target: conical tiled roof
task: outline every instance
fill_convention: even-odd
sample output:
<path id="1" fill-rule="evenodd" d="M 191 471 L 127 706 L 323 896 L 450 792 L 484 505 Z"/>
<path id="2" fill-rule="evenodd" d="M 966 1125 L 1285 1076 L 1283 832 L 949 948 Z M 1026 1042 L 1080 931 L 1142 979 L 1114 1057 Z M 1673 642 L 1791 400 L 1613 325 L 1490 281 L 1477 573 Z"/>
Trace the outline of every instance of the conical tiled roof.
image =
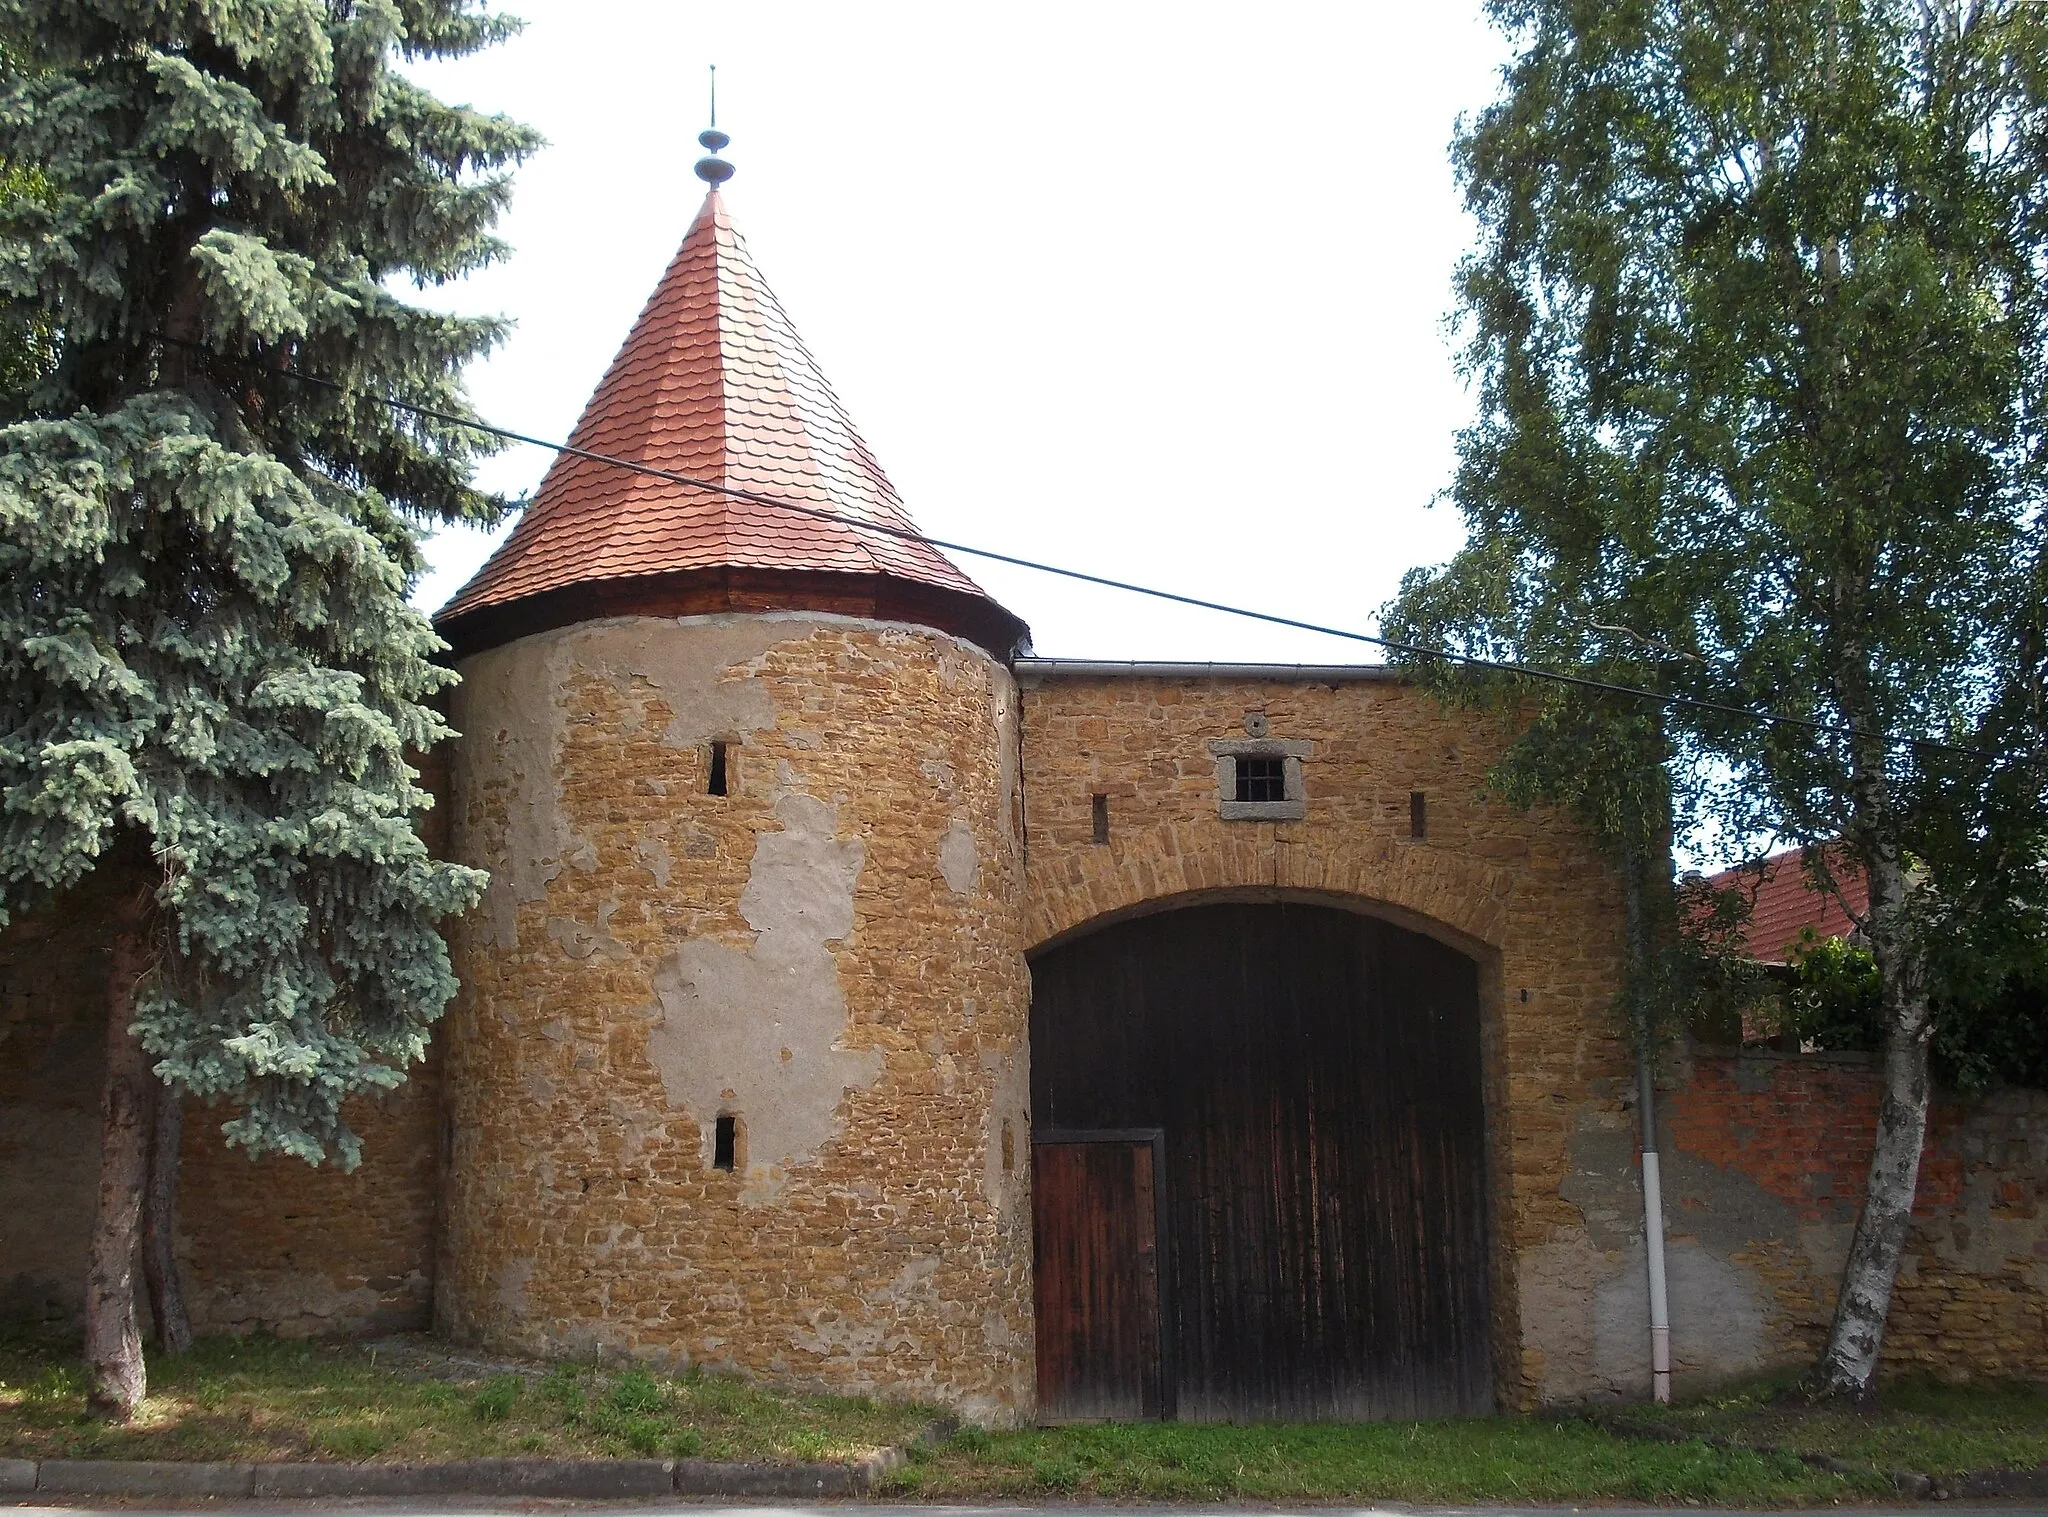
<path id="1" fill-rule="evenodd" d="M 1025 629 L 935 548 L 562 453 L 505 543 L 436 617 L 437 628 L 463 653 L 573 621 L 618 614 L 682 614 L 723 609 L 821 609 L 916 622 L 963 634 L 1005 657 Z M 749 256 L 714 188 L 572 433 L 571 445 L 901 532 L 916 532 L 901 502 Z"/>

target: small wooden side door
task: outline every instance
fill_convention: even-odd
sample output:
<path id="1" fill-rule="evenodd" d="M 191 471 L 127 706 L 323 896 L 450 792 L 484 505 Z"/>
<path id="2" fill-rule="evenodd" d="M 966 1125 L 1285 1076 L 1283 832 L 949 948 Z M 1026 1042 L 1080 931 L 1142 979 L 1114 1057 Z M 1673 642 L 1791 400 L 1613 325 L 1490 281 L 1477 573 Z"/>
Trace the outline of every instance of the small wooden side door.
<path id="1" fill-rule="evenodd" d="M 1043 1422 L 1156 1419 L 1164 1415 L 1156 1143 L 1155 1135 L 1047 1135 L 1033 1144 L 1038 1417 Z"/>

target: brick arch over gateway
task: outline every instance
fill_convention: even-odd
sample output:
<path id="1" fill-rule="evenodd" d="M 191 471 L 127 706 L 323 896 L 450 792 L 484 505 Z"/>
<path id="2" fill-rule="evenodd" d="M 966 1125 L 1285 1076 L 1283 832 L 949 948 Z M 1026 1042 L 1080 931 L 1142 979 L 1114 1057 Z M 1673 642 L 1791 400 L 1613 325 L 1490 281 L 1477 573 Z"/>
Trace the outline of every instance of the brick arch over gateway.
<path id="1" fill-rule="evenodd" d="M 1120 918 L 1245 892 L 1310 898 L 1379 916 L 1442 940 L 1492 968 L 1504 944 L 1513 876 L 1503 868 L 1441 849 L 1365 837 L 1354 843 L 1326 837 L 1299 844 L 1218 837 L 1213 825 L 1195 829 L 1170 826 L 1124 834 L 1115 846 L 1068 854 L 1050 871 L 1035 878 L 1025 937 L 1034 953 L 1071 935 Z"/>

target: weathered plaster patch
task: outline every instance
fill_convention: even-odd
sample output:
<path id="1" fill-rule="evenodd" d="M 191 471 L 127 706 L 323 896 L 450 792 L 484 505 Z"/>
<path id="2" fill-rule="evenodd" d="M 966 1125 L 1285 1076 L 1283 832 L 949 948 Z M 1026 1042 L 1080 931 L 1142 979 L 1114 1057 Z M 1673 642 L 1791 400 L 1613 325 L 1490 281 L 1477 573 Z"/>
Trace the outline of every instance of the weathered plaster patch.
<path id="1" fill-rule="evenodd" d="M 979 888 L 979 862 L 973 833 L 966 819 L 956 816 L 942 836 L 938 847 L 938 859 L 940 871 L 948 886 L 955 894 L 964 896 L 975 893 Z"/>
<path id="2" fill-rule="evenodd" d="M 589 926 L 569 918 L 554 916 L 546 918 L 546 931 L 565 956 L 580 961 L 598 960 L 616 962 L 631 958 L 631 951 L 612 934 L 610 924 L 618 909 L 618 902 L 609 900 L 600 903 L 595 926 Z"/>
<path id="3" fill-rule="evenodd" d="M 525 1308 L 528 1287 L 533 1271 L 533 1264 L 530 1258 L 521 1257 L 506 1261 L 499 1274 L 496 1293 L 499 1308 L 514 1320 Z"/>
<path id="4" fill-rule="evenodd" d="M 517 916 L 520 905 L 543 899 L 549 882 L 559 874 L 571 843 L 554 784 L 560 723 L 553 697 L 566 671 L 559 634 L 526 640 L 464 660 L 452 703 L 453 724 L 464 736 L 456 747 L 452 777 L 457 804 L 450 819 L 457 856 L 488 865 L 492 876 L 481 906 L 480 944 L 506 949 L 518 947 Z M 475 837 L 488 818 L 502 829 L 498 837 Z M 484 722 L 481 713 L 492 713 L 497 720 Z"/>
<path id="5" fill-rule="evenodd" d="M 658 888 L 667 889 L 673 868 L 673 858 L 667 846 L 658 833 L 651 827 L 642 832 L 635 845 L 635 859 L 654 879 Z"/>
<path id="6" fill-rule="evenodd" d="M 431 1288 L 421 1272 L 358 1283 L 342 1282 L 297 1269 L 244 1271 L 231 1284 L 203 1285 L 194 1290 L 187 1302 L 194 1327 L 202 1333 L 248 1334 L 258 1332 L 289 1338 L 412 1329 L 418 1327 Z"/>
<path id="7" fill-rule="evenodd" d="M 1009 1050 L 984 1049 L 979 1060 L 989 1079 L 990 1098 L 987 1116 L 983 1186 L 986 1197 L 1007 1219 L 1023 1205 L 1028 1195 L 1030 1155 L 1029 1074 L 1029 1049 L 1021 1044 Z"/>
<path id="8" fill-rule="evenodd" d="M 661 740 L 670 747 L 686 747 L 712 735 L 741 736 L 775 724 L 774 700 L 743 667 L 792 635 L 792 626 L 771 617 L 703 617 L 687 640 L 673 636 L 674 621 L 641 617 L 590 623 L 521 639 L 464 661 L 453 705 L 454 724 L 465 736 L 456 749 L 456 856 L 487 864 L 492 876 L 483 906 L 482 946 L 518 947 L 517 920 L 520 906 L 545 899 L 548 885 L 565 867 L 596 868 L 595 847 L 572 831 L 560 798 L 556 775 L 564 729 L 571 716 L 561 701 L 575 671 L 610 679 L 628 703 L 627 726 L 644 724 L 650 702 L 659 701 L 668 713 Z M 502 836 L 482 839 L 471 836 L 483 813 L 494 818 Z M 496 715 L 494 723 L 478 720 L 484 711 Z"/>
<path id="9" fill-rule="evenodd" d="M 1666 1247 L 1666 1271 L 1675 1370 L 1710 1380 L 1727 1380 L 1762 1369 L 1765 1365 L 1766 1329 L 1770 1311 L 1768 1292 L 1751 1268 L 1718 1256 L 1694 1240 L 1675 1240 Z M 1619 1273 L 1605 1281 L 1593 1295 L 1594 1371 L 1604 1393 L 1646 1396 L 1651 1386 L 1646 1254 L 1640 1242 L 1629 1250 Z"/>
<path id="10" fill-rule="evenodd" d="M 847 1003 L 830 946 L 853 930 L 855 888 L 866 856 L 863 841 L 837 839 L 838 808 L 802 793 L 788 793 L 774 803 L 782 831 L 760 833 L 739 910 L 756 937 L 750 946 L 697 937 L 682 944 L 662 962 L 654 979 L 660 1018 L 649 1032 L 648 1051 L 671 1105 L 687 1111 L 703 1129 L 707 1165 L 715 1116 L 738 1113 L 746 1124 L 747 1170 L 744 1198 L 756 1202 L 773 1198 L 790 1169 L 810 1161 L 836 1132 L 845 1091 L 872 1083 L 883 1067 L 879 1050 L 846 1048 Z"/>
<path id="11" fill-rule="evenodd" d="M 1521 1252 L 1517 1260 L 1519 1298 L 1525 1351 L 1533 1362 L 1540 1363 L 1539 1394 L 1544 1402 L 1569 1402 L 1616 1393 L 1612 1384 L 1600 1371 L 1593 1297 L 1617 1272 L 1618 1266 L 1582 1232 L 1573 1232 Z"/>

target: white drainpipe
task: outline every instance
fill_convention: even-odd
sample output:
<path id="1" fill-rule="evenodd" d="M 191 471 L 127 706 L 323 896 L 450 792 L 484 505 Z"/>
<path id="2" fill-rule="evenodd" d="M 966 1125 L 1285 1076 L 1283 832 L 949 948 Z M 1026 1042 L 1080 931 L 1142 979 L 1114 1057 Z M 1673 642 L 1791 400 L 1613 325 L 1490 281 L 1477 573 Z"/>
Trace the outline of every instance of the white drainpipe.
<path id="1" fill-rule="evenodd" d="M 1654 1043 L 1646 1029 L 1639 1046 L 1639 1070 L 1642 1167 L 1649 1294 L 1653 1397 L 1658 1404 L 1671 1402 L 1671 1367 L 1668 1295 L 1664 1253 L 1665 1234 L 1654 1098 Z"/>

